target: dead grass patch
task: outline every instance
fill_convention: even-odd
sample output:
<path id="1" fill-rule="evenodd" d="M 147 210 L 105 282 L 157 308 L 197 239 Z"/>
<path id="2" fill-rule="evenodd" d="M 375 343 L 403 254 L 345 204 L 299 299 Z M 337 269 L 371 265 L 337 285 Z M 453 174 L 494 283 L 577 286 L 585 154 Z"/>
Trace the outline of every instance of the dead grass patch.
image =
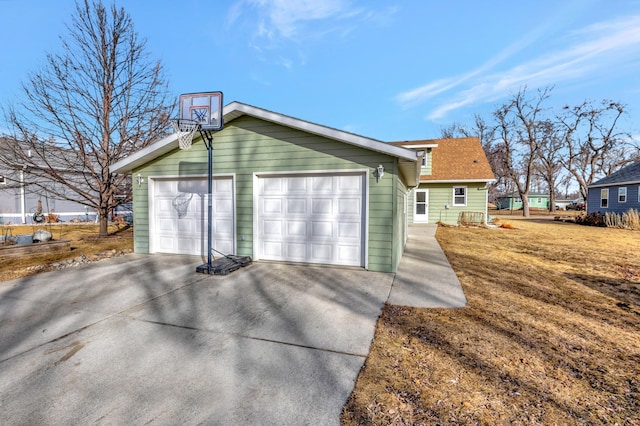
<path id="1" fill-rule="evenodd" d="M 90 224 L 50 224 L 37 226 L 21 225 L 10 226 L 13 235 L 33 233 L 37 229 L 45 229 L 52 233 L 54 240 L 71 240 L 71 251 L 60 253 L 53 253 L 35 256 L 29 256 L 0 263 L 0 282 L 24 277 L 37 273 L 48 269 L 33 269 L 32 267 L 39 265 L 64 261 L 83 255 L 87 257 L 109 250 L 124 250 L 133 248 L 133 231 L 132 227 L 114 226 L 109 226 L 109 237 L 98 238 L 98 225 Z"/>
<path id="2" fill-rule="evenodd" d="M 459 309 L 419 309 L 386 305 L 383 310 L 369 356 L 343 412 L 342 424 L 616 424 L 637 425 L 640 408 L 640 259 L 640 240 L 638 232 L 604 228 L 594 228 L 553 221 L 539 222 L 520 220 L 517 230 L 438 228 L 437 237 L 462 284 L 469 306 Z"/>

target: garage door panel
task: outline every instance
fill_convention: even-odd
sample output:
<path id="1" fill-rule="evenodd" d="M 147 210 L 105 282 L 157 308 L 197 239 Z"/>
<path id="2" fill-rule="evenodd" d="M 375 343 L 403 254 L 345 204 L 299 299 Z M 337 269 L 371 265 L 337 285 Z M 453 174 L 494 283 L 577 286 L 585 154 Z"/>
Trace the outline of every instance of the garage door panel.
<path id="1" fill-rule="evenodd" d="M 262 221 L 262 228 L 261 226 L 262 234 L 267 237 L 274 237 L 280 239 L 283 237 L 284 221 L 280 219 L 266 219 Z"/>
<path id="2" fill-rule="evenodd" d="M 214 219 L 214 231 L 213 229 L 214 235 L 218 238 L 227 237 L 232 236 L 234 232 L 233 225 L 233 221 L 226 219 Z"/>
<path id="3" fill-rule="evenodd" d="M 333 238 L 333 222 L 329 221 L 311 221 L 312 230 L 312 234 L 311 234 L 313 238 L 329 238 L 329 239 Z"/>
<path id="4" fill-rule="evenodd" d="M 363 190 L 362 184 L 363 182 L 362 177 L 357 175 L 346 175 L 342 176 L 337 176 L 337 191 L 343 194 L 354 194 L 358 195 L 362 194 Z"/>
<path id="5" fill-rule="evenodd" d="M 339 198 L 338 201 L 338 214 L 343 215 L 353 215 L 361 218 L 362 212 L 362 202 L 360 198 Z"/>
<path id="6" fill-rule="evenodd" d="M 232 179 L 229 178 L 225 179 L 214 179 L 213 184 L 213 188 L 214 188 L 213 192 L 218 196 L 223 196 L 223 194 L 227 194 L 231 195 L 233 192 L 233 184 Z"/>
<path id="7" fill-rule="evenodd" d="M 306 194 L 307 190 L 307 177 L 290 177 L 285 181 L 286 185 L 286 192 L 289 194 Z"/>
<path id="8" fill-rule="evenodd" d="M 312 183 L 311 187 L 313 193 L 317 193 L 319 194 L 323 193 L 327 193 L 331 194 L 335 192 L 334 187 L 334 179 L 326 176 L 316 176 L 311 178 Z"/>
<path id="9" fill-rule="evenodd" d="M 226 199 L 222 200 L 214 200 L 213 207 L 213 212 L 217 214 L 228 215 L 232 214 L 233 210 L 233 201 L 230 199 Z"/>
<path id="10" fill-rule="evenodd" d="M 325 263 L 330 264 L 335 262 L 333 258 L 333 245 L 329 244 L 311 243 L 311 258 L 312 262 L 317 263 Z"/>
<path id="11" fill-rule="evenodd" d="M 275 214 L 280 215 L 284 213 L 283 206 L 283 200 L 279 198 L 266 198 L 261 201 L 261 211 L 265 214 Z"/>
<path id="12" fill-rule="evenodd" d="M 180 219 L 172 201 L 181 193 L 177 189 L 207 187 L 206 178 L 179 178 L 177 179 L 158 179 L 154 181 L 153 200 L 154 211 L 153 248 L 155 252 L 198 255 L 206 255 L 207 245 L 207 217 L 208 195 L 193 194 L 189 202 L 186 214 Z M 234 205 L 233 200 L 233 178 L 214 178 L 213 185 L 213 217 L 212 236 L 213 248 L 225 253 L 232 253 L 234 249 L 235 233 Z"/>
<path id="13" fill-rule="evenodd" d="M 286 236 L 288 237 L 307 238 L 307 222 L 298 220 L 287 220 L 286 227 L 287 231 Z"/>
<path id="14" fill-rule="evenodd" d="M 305 241 L 293 242 L 290 241 L 285 243 L 286 252 L 282 254 L 282 259 L 278 260 L 282 260 L 304 262 L 307 256 L 306 251 L 307 249 Z"/>
<path id="15" fill-rule="evenodd" d="M 259 259 L 364 266 L 363 253 L 364 174 L 344 175 L 327 175 L 281 176 L 260 177 L 257 182 L 258 194 L 258 222 L 257 254 Z"/>
<path id="16" fill-rule="evenodd" d="M 356 245 L 352 246 L 342 245 L 338 247 L 338 257 L 342 262 L 346 263 L 350 263 L 355 262 L 359 260 L 361 256 L 361 252 L 360 247 Z"/>
<path id="17" fill-rule="evenodd" d="M 285 254 L 283 249 L 285 244 L 281 241 L 262 241 L 262 251 L 266 259 L 270 259 L 279 260 L 284 260 Z"/>
<path id="18" fill-rule="evenodd" d="M 332 198 L 319 198 L 315 197 L 311 199 L 312 205 L 312 214 L 317 215 L 331 215 L 333 210 L 332 208 L 333 200 Z"/>
<path id="19" fill-rule="evenodd" d="M 307 209 L 307 198 L 288 198 L 286 201 L 286 213 L 289 218 L 293 215 L 306 215 L 308 210 Z"/>
<path id="20" fill-rule="evenodd" d="M 271 180 L 261 180 L 261 193 L 267 195 L 271 194 L 275 195 L 279 195 L 283 193 L 283 181 L 276 179 Z"/>
<path id="21" fill-rule="evenodd" d="M 359 222 L 341 222 L 337 224 L 338 228 L 338 238 L 346 240 L 355 240 L 359 241 L 361 238 L 361 230 Z"/>

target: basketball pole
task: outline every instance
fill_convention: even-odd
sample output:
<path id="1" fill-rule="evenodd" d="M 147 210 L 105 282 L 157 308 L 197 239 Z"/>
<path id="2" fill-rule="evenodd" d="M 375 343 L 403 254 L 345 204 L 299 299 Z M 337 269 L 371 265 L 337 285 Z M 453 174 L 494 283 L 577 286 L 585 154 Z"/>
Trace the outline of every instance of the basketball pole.
<path id="1" fill-rule="evenodd" d="M 206 140 L 205 144 L 207 148 L 208 154 L 208 209 L 207 244 L 208 248 L 207 265 L 207 274 L 213 274 L 212 265 L 212 232 L 213 218 L 212 209 L 213 187 L 213 133 L 209 130 L 200 129 L 201 136 L 203 137 L 203 141 Z"/>

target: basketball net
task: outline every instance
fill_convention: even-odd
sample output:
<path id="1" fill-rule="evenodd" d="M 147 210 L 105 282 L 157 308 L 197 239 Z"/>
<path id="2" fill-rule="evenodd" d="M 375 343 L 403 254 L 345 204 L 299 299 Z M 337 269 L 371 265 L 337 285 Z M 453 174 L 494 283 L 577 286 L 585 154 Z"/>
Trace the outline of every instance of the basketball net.
<path id="1" fill-rule="evenodd" d="M 189 150 L 191 147 L 193 138 L 196 132 L 199 128 L 199 123 L 193 120 L 183 119 L 173 119 L 172 123 L 174 130 L 177 135 L 179 143 L 179 148 L 183 150 Z"/>

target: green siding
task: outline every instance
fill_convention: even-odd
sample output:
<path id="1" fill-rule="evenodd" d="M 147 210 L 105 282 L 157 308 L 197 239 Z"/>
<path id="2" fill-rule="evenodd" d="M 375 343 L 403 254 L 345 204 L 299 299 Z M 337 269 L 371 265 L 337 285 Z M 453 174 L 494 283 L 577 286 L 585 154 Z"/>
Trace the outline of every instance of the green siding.
<path id="1" fill-rule="evenodd" d="M 419 187 L 419 189 L 429 189 L 428 223 L 435 223 L 441 222 L 454 225 L 458 223 L 460 213 L 464 211 L 473 212 L 480 212 L 485 214 L 485 221 L 487 212 L 487 191 L 485 183 L 472 182 L 468 183 L 462 182 L 457 184 L 447 183 L 422 183 Z M 467 188 L 467 201 L 466 206 L 453 206 L 453 186 L 463 186 Z M 414 201 L 414 191 L 411 191 L 409 198 L 409 223 L 413 223 Z"/>
<path id="2" fill-rule="evenodd" d="M 394 225 L 395 225 L 393 237 L 394 256 L 393 260 L 394 270 L 398 267 L 403 253 L 407 235 L 405 232 L 406 228 L 407 212 L 404 210 L 406 205 L 405 200 L 407 196 L 407 189 L 402 182 L 401 179 L 396 179 L 395 192 Z"/>
<path id="3" fill-rule="evenodd" d="M 431 175 L 432 173 L 432 148 L 428 148 L 426 149 L 425 150 L 425 166 L 421 168 L 420 176 L 421 175 Z"/>
<path id="4" fill-rule="evenodd" d="M 503 209 L 511 209 L 515 210 L 522 209 L 523 205 L 522 201 L 519 196 L 514 197 L 508 196 L 504 196 L 499 198 L 498 203 L 498 208 Z M 532 208 L 544 209 L 548 209 L 550 204 L 549 201 L 549 196 L 544 194 L 542 195 L 531 195 L 530 193 L 529 198 L 529 207 Z"/>
<path id="5" fill-rule="evenodd" d="M 398 179 L 397 158 L 250 117 L 244 116 L 233 121 L 214 137 L 214 174 L 235 175 L 236 205 L 237 255 L 253 255 L 253 173 L 292 172 L 369 169 L 368 196 L 369 207 L 368 226 L 369 241 L 368 248 L 368 270 L 391 272 L 395 270 L 399 257 L 394 225 L 397 213 L 395 196 Z M 175 150 L 133 171 L 134 175 L 141 172 L 146 182 L 139 188 L 134 184 L 134 220 L 135 252 L 149 253 L 148 177 L 180 176 L 179 162 L 199 163 L 190 167 L 189 173 L 207 175 L 207 149 L 200 140 L 196 140 L 189 151 Z M 385 169 L 385 175 L 378 181 L 373 171 L 381 163 Z"/>

